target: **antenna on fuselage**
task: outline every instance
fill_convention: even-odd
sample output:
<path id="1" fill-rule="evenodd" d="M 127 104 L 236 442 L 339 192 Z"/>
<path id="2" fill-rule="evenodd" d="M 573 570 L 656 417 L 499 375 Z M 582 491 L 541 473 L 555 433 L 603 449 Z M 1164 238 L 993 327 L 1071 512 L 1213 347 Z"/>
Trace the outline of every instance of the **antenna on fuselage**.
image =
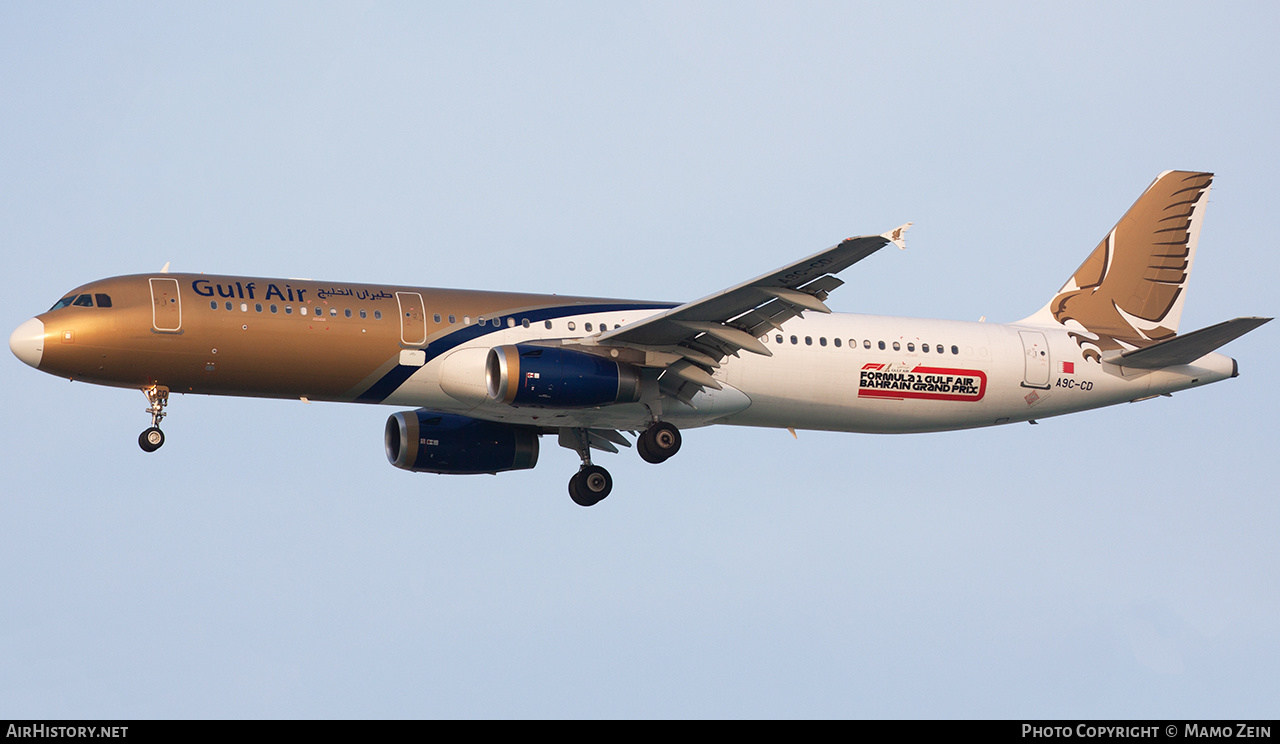
<path id="1" fill-rule="evenodd" d="M 162 269 L 161 268 L 160 273 L 165 274 L 169 273 L 170 262 L 166 262 Z"/>

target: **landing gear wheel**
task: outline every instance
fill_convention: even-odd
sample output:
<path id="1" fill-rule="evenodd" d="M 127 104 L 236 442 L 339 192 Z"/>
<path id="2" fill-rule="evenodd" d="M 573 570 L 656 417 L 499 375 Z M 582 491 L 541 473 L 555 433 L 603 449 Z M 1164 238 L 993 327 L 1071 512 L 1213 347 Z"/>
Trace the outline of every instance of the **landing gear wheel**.
<path id="1" fill-rule="evenodd" d="M 569 480 L 569 492 L 572 500 L 577 504 L 584 507 L 594 505 L 608 496 L 612 488 L 612 479 L 607 470 L 599 466 L 589 465 L 584 467 Z"/>
<path id="2" fill-rule="evenodd" d="M 643 460 L 655 464 L 661 463 L 678 453 L 682 443 L 682 438 L 678 429 L 673 425 L 667 422 L 656 422 L 642 433 L 637 441 L 637 448 Z"/>
<path id="3" fill-rule="evenodd" d="M 643 434 L 636 439 L 636 448 L 642 459 L 647 462 L 656 464 L 662 462 L 661 457 L 653 454 L 649 444 L 649 438 Z"/>
<path id="4" fill-rule="evenodd" d="M 153 452 L 158 449 L 164 444 L 165 436 L 159 427 L 164 417 L 170 388 L 154 384 L 142 389 L 149 402 L 149 407 L 145 411 L 151 415 L 151 426 L 141 433 L 138 440 L 140 447 L 146 452 Z"/>
<path id="5" fill-rule="evenodd" d="M 160 448 L 164 443 L 165 437 L 162 431 L 157 427 L 152 426 L 143 431 L 140 435 L 138 441 L 141 448 L 147 452 L 152 452 Z"/>

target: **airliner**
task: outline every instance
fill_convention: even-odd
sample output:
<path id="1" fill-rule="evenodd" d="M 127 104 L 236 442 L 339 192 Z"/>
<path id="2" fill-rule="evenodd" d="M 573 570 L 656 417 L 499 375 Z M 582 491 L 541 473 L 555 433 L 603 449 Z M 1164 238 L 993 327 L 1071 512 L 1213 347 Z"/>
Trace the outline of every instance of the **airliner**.
<path id="1" fill-rule="evenodd" d="M 413 473 L 478 474 L 534 468 L 541 437 L 550 435 L 582 459 L 567 488 L 574 503 L 590 507 L 611 494 L 610 472 L 593 462 L 592 452 L 634 447 L 647 463 L 662 463 L 681 449 L 681 430 L 715 424 L 868 433 L 934 432 L 1022 422 L 1160 396 L 1238 376 L 1237 362 L 1215 350 L 1271 319 L 1244 316 L 1185 334 L 1177 333 L 1211 182 L 1212 173 L 1172 171 L 1161 173 L 1046 305 L 1021 321 L 1005 324 L 834 313 L 825 301 L 843 283 L 836 275 L 889 245 L 904 247 L 907 224 L 883 234 L 857 237 L 693 302 L 675 303 L 204 274 L 160 273 L 109 278 L 79 286 L 11 333 L 10 349 L 26 365 L 71 380 L 143 391 L 152 423 L 139 437 L 140 448 L 152 453 L 166 441 L 160 427 L 171 392 L 381 404 L 409 409 L 389 415 L 383 435 L 388 461 Z"/>

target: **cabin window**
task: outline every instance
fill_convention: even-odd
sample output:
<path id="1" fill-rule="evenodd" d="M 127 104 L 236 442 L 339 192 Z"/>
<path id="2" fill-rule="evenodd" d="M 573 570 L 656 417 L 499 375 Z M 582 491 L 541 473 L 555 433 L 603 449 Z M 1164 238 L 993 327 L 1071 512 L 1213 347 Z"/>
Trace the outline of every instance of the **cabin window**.
<path id="1" fill-rule="evenodd" d="M 462 321 L 463 325 L 470 325 L 471 323 L 471 317 L 468 315 L 464 315 Z"/>
<path id="2" fill-rule="evenodd" d="M 210 302 L 211 309 L 217 310 L 218 304 L 216 300 L 214 300 Z"/>
<path id="3" fill-rule="evenodd" d="M 99 293 L 94 295 L 95 301 L 99 308 L 108 308 L 112 307 L 112 302 L 109 295 Z"/>
<path id="4" fill-rule="evenodd" d="M 336 318 L 338 314 L 338 312 L 337 308 L 330 308 L 329 312 L 331 317 L 335 317 Z"/>
<path id="5" fill-rule="evenodd" d="M 777 334 L 775 338 L 777 344 L 784 344 L 784 339 L 782 335 L 781 334 Z"/>
<path id="6" fill-rule="evenodd" d="M 827 346 L 827 339 L 824 337 L 820 337 L 819 340 L 819 345 L 823 347 Z"/>
<path id="7" fill-rule="evenodd" d="M 587 333 L 592 331 L 592 323 L 588 322 L 584 324 L 584 329 Z"/>
<path id="8" fill-rule="evenodd" d="M 952 344 L 951 349 L 951 353 L 954 355 L 958 355 L 959 351 L 957 346 Z"/>
<path id="9" fill-rule="evenodd" d="M 302 316 L 306 316 L 308 312 L 308 308 L 305 306 L 300 306 L 299 311 Z"/>
<path id="10" fill-rule="evenodd" d="M 893 350 L 897 351 L 901 351 L 901 346 L 899 342 L 895 341 L 892 344 Z"/>
<path id="11" fill-rule="evenodd" d="M 261 303 L 255 303 L 255 312 L 260 313 L 263 311 L 263 307 Z"/>
<path id="12" fill-rule="evenodd" d="M 544 323 L 546 329 L 551 329 L 553 328 L 553 324 L 551 320 L 546 320 Z"/>
<path id="13" fill-rule="evenodd" d="M 879 341 L 878 343 L 878 347 L 881 351 L 886 349 L 886 345 L 884 341 Z"/>
<path id="14" fill-rule="evenodd" d="M 374 313 L 374 318 L 380 320 L 382 317 L 381 311 L 379 310 L 375 310 Z"/>
<path id="15" fill-rule="evenodd" d="M 530 322 L 527 318 L 523 318 L 522 317 L 521 322 L 522 327 L 527 329 L 530 328 Z"/>
<path id="16" fill-rule="evenodd" d="M 794 335 L 790 336 L 790 341 L 792 345 L 797 345 L 798 343 L 798 337 Z"/>
<path id="17" fill-rule="evenodd" d="M 233 308 L 233 306 L 232 302 L 228 301 L 225 304 L 225 309 L 230 312 Z"/>
<path id="18" fill-rule="evenodd" d="M 278 312 L 278 306 L 275 304 L 271 304 L 269 307 L 270 312 L 273 314 L 277 314 Z"/>
<path id="19" fill-rule="evenodd" d="M 907 349 L 910 353 L 915 351 L 915 347 L 914 343 L 908 343 L 907 345 Z"/>
<path id="20" fill-rule="evenodd" d="M 359 317 L 362 319 L 367 319 L 368 315 L 366 309 L 363 308 L 359 310 Z M 436 318 L 436 322 L 439 322 L 439 316 L 437 313 Z"/>
<path id="21" fill-rule="evenodd" d="M 871 341 L 868 339 L 863 341 L 863 345 L 865 349 L 871 349 Z M 856 346 L 855 342 L 851 340 L 851 346 Z M 883 348 L 883 346 L 880 347 Z"/>
<path id="22" fill-rule="evenodd" d="M 507 327 L 512 329 L 515 325 L 515 319 L 512 317 L 507 317 Z M 523 321 L 526 328 L 528 326 L 527 321 Z"/>
<path id="23" fill-rule="evenodd" d="M 352 318 L 353 313 L 351 309 L 350 308 L 346 308 L 345 310 L 344 308 L 344 316 L 347 318 Z"/>
<path id="24" fill-rule="evenodd" d="M 569 331 L 574 331 L 576 328 L 576 324 L 572 321 L 567 322 L 567 327 Z"/>
<path id="25" fill-rule="evenodd" d="M 837 338 L 834 338 L 833 341 L 834 346 L 838 348 L 841 347 L 841 339 Z"/>
<path id="26" fill-rule="evenodd" d="M 923 353 L 929 353 L 930 351 L 930 345 L 926 343 L 923 343 L 921 347 Z"/>
<path id="27" fill-rule="evenodd" d="M 451 325 L 456 323 L 456 316 L 452 314 L 451 313 L 448 317 L 448 321 Z"/>
<path id="28" fill-rule="evenodd" d="M 434 322 L 438 324 L 441 323 L 441 315 L 438 313 L 434 313 L 433 318 Z M 364 317 L 363 315 L 360 317 Z"/>
<path id="29" fill-rule="evenodd" d="M 292 314 L 293 310 L 292 306 L 286 304 L 285 309 L 285 314 Z"/>

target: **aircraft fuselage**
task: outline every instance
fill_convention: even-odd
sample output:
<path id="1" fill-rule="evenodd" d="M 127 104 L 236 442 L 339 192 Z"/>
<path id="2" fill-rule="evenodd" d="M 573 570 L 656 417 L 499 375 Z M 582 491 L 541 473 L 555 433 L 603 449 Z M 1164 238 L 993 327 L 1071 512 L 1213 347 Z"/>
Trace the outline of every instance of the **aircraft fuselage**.
<path id="1" fill-rule="evenodd" d="M 529 426 L 643 429 L 651 417 L 641 402 L 558 412 L 512 406 L 485 395 L 483 362 L 490 348 L 553 338 L 587 343 L 602 330 L 622 326 L 671 307 L 671 303 L 228 276 L 162 274 L 119 277 L 86 284 L 67 295 L 73 302 L 35 317 L 46 329 L 38 369 L 74 380 L 121 387 L 165 386 L 172 392 L 371 403 L 425 408 Z M 1085 359 L 1067 331 L 1041 327 L 838 313 L 793 318 L 763 339 L 773 356 L 743 355 L 715 371 L 722 390 L 703 390 L 690 407 L 668 405 L 663 417 L 685 428 L 715 423 L 855 432 L 902 433 L 969 428 L 1042 418 L 1168 393 L 1234 376 L 1234 360 L 1213 352 L 1191 365 L 1159 370 L 1135 370 Z M 75 297 L 109 297 L 110 307 L 74 305 Z M 474 374 L 474 395 L 460 388 Z"/>

